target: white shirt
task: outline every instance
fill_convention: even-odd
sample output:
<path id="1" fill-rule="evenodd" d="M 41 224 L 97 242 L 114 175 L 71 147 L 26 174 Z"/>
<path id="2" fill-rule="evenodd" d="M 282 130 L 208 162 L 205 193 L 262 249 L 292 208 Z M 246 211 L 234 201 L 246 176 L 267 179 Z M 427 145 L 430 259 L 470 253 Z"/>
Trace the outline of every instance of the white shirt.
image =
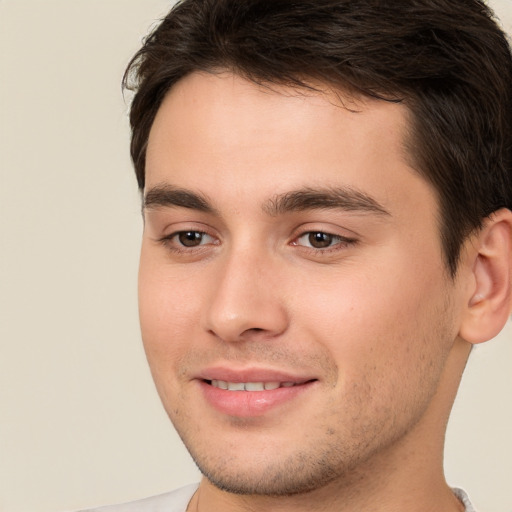
<path id="1" fill-rule="evenodd" d="M 192 484 L 170 492 L 127 503 L 85 510 L 80 512 L 186 512 L 187 507 L 193 495 L 198 488 L 198 484 Z M 455 494 L 465 506 L 465 512 L 476 512 L 467 495 L 462 489 L 453 489 Z"/>

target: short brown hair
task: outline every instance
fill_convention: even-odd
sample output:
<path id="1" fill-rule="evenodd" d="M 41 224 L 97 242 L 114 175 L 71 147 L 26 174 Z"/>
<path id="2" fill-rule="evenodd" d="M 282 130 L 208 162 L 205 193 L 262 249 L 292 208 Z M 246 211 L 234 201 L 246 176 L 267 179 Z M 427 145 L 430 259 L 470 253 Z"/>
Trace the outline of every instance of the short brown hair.
<path id="1" fill-rule="evenodd" d="M 512 210 L 512 56 L 506 37 L 493 18 L 491 10 L 479 0 L 184 0 L 178 2 L 146 40 L 127 68 L 123 82 L 124 86 L 135 91 L 130 116 L 132 131 L 131 153 L 140 189 L 144 188 L 146 150 L 150 129 L 164 96 L 177 81 L 195 71 L 229 70 L 258 83 L 310 87 L 312 79 L 335 87 L 388 101 L 404 102 L 412 114 L 408 147 L 416 169 L 437 191 L 440 207 L 440 231 L 447 264 L 452 276 L 456 273 L 462 242 L 472 231 L 481 227 L 483 220 L 502 206 Z"/>

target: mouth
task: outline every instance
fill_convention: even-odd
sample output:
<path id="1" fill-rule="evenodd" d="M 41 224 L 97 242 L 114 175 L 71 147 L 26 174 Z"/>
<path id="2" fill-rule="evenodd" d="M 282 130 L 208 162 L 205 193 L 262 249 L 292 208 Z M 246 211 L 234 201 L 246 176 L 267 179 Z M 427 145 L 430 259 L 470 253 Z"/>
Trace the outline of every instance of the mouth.
<path id="1" fill-rule="evenodd" d="M 316 386 L 318 379 L 299 379 L 289 380 L 290 376 L 281 376 L 281 381 L 277 375 L 268 376 L 266 380 L 264 376 L 242 379 L 233 375 L 230 380 L 215 378 L 203 378 L 198 380 L 207 404 L 223 414 L 232 417 L 260 417 L 274 410 L 279 411 L 282 406 L 293 403 L 298 403 L 299 397 L 308 395 Z"/>
<path id="2" fill-rule="evenodd" d="M 215 388 L 231 391 L 244 391 L 253 392 L 273 390 L 281 388 L 289 388 L 306 383 L 304 382 L 293 382 L 289 381 L 283 382 L 272 381 L 266 382 L 230 382 L 222 380 L 213 379 L 204 381 Z"/>

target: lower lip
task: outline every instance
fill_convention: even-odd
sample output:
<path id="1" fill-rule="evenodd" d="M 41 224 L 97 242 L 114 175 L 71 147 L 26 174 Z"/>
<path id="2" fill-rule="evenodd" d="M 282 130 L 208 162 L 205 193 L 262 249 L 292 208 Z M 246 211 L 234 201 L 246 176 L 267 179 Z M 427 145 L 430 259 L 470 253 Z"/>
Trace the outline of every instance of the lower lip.
<path id="1" fill-rule="evenodd" d="M 217 388 L 204 381 L 199 381 L 203 393 L 208 403 L 218 411 L 229 416 L 244 417 L 253 417 L 260 416 L 272 409 L 289 402 L 312 387 L 315 381 L 312 381 L 290 387 L 283 387 L 272 390 L 256 391 L 231 391 Z"/>

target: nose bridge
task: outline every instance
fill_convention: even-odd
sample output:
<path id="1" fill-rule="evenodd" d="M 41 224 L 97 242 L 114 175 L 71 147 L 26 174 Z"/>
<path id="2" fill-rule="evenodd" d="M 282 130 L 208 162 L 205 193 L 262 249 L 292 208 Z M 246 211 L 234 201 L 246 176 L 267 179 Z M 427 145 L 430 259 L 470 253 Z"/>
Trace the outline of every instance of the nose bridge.
<path id="1" fill-rule="evenodd" d="M 286 329 L 287 321 L 287 314 L 280 288 L 273 277 L 276 272 L 275 263 L 272 257 L 263 250 L 257 250 L 250 247 L 239 247 L 231 250 L 224 255 L 215 270 L 216 274 L 210 302 L 206 307 L 205 322 L 206 329 L 225 341 L 239 341 L 247 338 L 250 333 L 264 333 L 268 337 L 275 336 Z"/>

